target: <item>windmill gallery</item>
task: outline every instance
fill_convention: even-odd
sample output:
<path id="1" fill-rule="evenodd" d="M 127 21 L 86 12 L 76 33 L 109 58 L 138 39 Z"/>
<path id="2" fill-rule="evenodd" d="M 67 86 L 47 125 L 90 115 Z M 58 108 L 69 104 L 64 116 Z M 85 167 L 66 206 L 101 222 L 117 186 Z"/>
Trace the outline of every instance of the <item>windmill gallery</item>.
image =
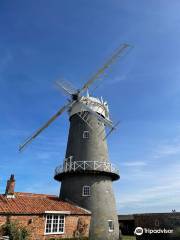
<path id="1" fill-rule="evenodd" d="M 40 194 L 18 193 L 14 191 L 15 181 L 13 174 L 8 181 L 5 195 L 1 195 L 4 210 L 0 208 L 0 212 L 4 211 L 3 218 L 0 218 L 0 224 L 8 219 L 18 219 L 24 225 L 31 230 L 31 239 L 67 238 L 78 237 L 89 237 L 90 240 L 119 240 L 119 227 L 114 195 L 112 187 L 112 182 L 119 179 L 119 174 L 118 170 L 110 161 L 108 155 L 108 150 L 106 138 L 115 128 L 119 123 L 113 124 L 109 117 L 109 111 L 107 102 L 102 99 L 83 94 L 105 71 L 111 65 L 129 49 L 129 44 L 122 44 L 114 53 L 110 59 L 86 82 L 82 88 L 77 90 L 65 82 L 57 82 L 58 86 L 70 97 L 69 101 L 65 106 L 61 107 L 55 115 L 20 146 L 20 152 L 58 117 L 67 110 L 69 115 L 70 126 L 65 158 L 62 166 L 58 166 L 55 170 L 54 179 L 61 182 L 61 187 L 59 197 L 50 195 Z M 109 127 L 109 132 L 105 129 Z"/>

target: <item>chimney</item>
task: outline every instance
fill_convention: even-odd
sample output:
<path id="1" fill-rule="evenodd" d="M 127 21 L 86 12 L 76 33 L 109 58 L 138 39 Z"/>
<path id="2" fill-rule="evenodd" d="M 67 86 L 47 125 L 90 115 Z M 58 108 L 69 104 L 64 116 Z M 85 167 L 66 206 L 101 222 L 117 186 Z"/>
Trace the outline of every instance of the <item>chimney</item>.
<path id="1" fill-rule="evenodd" d="M 14 198 L 15 196 L 14 195 L 15 181 L 14 176 L 12 173 L 9 180 L 7 180 L 7 182 L 5 194 L 7 198 Z"/>

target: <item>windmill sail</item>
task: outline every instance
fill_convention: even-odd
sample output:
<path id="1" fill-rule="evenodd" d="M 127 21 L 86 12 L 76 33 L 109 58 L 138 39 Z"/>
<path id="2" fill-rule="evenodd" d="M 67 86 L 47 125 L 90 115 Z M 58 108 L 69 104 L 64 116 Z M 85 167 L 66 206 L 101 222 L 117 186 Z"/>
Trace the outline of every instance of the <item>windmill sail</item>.
<path id="1" fill-rule="evenodd" d="M 68 104 L 64 106 L 60 109 L 58 110 L 56 114 L 55 114 L 40 128 L 31 136 L 25 140 L 25 142 L 21 145 L 19 147 L 19 151 L 20 151 L 33 140 L 45 129 L 59 116 L 70 107 L 71 107 L 73 103 L 68 103 Z"/>

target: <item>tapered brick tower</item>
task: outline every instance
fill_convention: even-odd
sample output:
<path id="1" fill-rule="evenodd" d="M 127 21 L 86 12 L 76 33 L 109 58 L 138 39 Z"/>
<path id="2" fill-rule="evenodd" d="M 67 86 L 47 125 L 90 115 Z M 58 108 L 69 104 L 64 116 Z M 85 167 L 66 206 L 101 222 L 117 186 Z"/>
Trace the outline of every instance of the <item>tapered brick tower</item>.
<path id="1" fill-rule="evenodd" d="M 62 114 L 67 111 L 69 112 L 70 127 L 65 159 L 63 165 L 56 168 L 54 178 L 61 182 L 60 198 L 76 203 L 78 205 L 90 210 L 92 213 L 92 217 L 90 229 L 90 240 L 119 240 L 119 231 L 117 214 L 115 205 L 115 201 L 112 186 L 112 181 L 119 179 L 119 174 L 118 172 L 109 161 L 106 137 L 105 126 L 110 127 L 110 133 L 114 130 L 116 125 L 113 125 L 109 117 L 109 112 L 107 103 L 100 99 L 87 96 L 83 96 L 83 94 L 98 78 L 102 77 L 103 73 L 119 58 L 123 55 L 126 50 L 129 49 L 129 45 L 125 43 L 121 45 L 103 65 L 80 89 L 76 89 L 67 82 L 57 82 L 57 84 L 70 98 L 67 103 L 62 107 L 40 128 L 31 136 L 25 140 L 25 142 L 18 147 L 20 151 L 33 140 L 56 119 Z"/>
<path id="2" fill-rule="evenodd" d="M 93 98 L 88 96 L 81 99 L 82 100 L 74 105 L 69 112 L 70 127 L 66 154 L 63 166 L 57 167 L 55 171 L 55 179 L 61 182 L 60 198 L 64 200 L 73 202 L 82 207 L 86 208 L 92 212 L 92 218 L 90 228 L 90 239 L 95 240 L 119 240 L 119 228 L 114 195 L 112 187 L 112 181 L 119 179 L 119 174 L 117 169 L 113 166 L 109 160 L 107 144 L 105 136 L 105 126 L 98 118 L 91 113 L 90 109 L 100 115 L 105 119 L 109 119 L 109 112 L 107 103 L 97 98 Z M 89 108 L 89 110 L 83 108 L 80 103 L 81 101 Z"/>

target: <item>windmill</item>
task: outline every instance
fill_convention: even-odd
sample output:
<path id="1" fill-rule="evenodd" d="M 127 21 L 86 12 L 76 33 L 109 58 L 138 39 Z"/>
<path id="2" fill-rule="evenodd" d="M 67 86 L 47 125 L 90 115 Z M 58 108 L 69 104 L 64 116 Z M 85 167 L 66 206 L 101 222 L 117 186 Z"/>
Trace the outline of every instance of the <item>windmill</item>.
<path id="1" fill-rule="evenodd" d="M 83 93 L 88 90 L 91 85 L 119 58 L 123 56 L 125 52 L 131 48 L 129 44 L 122 44 L 105 63 L 80 89 L 76 89 L 68 83 L 64 81 L 58 81 L 57 84 L 70 98 L 67 103 L 62 107 L 40 128 L 21 145 L 20 144 L 19 150 L 21 151 L 57 118 L 66 111 L 69 113 L 70 126 L 66 154 L 64 161 L 62 166 L 58 166 L 55 170 L 54 180 L 61 181 L 60 199 L 72 202 L 91 211 L 92 215 L 90 230 L 90 239 L 102 240 L 106 240 L 110 239 L 117 240 L 119 239 L 119 229 L 114 196 L 112 188 L 112 181 L 119 179 L 119 172 L 109 161 L 107 144 L 106 139 L 116 127 L 118 123 L 114 124 L 110 119 L 108 106 L 107 102 L 101 99 L 90 96 L 84 96 Z M 110 129 L 106 134 L 106 127 Z"/>

